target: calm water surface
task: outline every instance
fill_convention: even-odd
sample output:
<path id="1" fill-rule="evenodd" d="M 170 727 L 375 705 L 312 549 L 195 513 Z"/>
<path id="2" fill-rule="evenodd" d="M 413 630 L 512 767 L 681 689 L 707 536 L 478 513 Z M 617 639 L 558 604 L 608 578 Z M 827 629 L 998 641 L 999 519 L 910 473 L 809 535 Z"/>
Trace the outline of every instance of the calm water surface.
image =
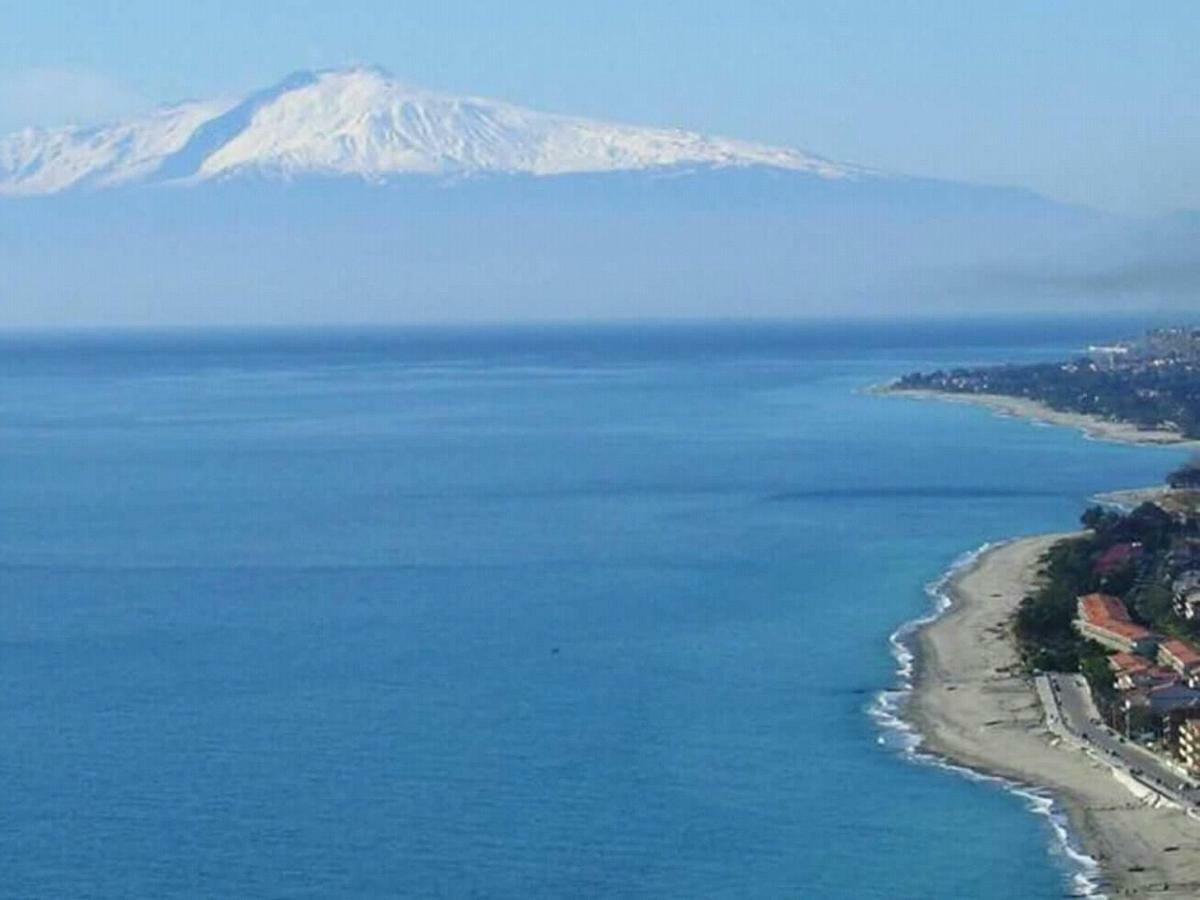
<path id="1" fill-rule="evenodd" d="M 916 367 L 1057 355 L 1137 328 L 989 325 L 675 328 L 8 337 L 0 346 L 0 894 L 13 897 L 579 897 L 1055 898 L 1069 886 L 1069 866 L 1050 851 L 1050 829 L 1008 793 L 901 759 L 864 710 L 895 679 L 887 635 L 927 607 L 923 587 L 964 550 L 1009 535 L 1070 527 L 1091 492 L 1158 481 L 1179 453 L 1105 445 L 963 407 L 868 397 L 856 389 Z"/>

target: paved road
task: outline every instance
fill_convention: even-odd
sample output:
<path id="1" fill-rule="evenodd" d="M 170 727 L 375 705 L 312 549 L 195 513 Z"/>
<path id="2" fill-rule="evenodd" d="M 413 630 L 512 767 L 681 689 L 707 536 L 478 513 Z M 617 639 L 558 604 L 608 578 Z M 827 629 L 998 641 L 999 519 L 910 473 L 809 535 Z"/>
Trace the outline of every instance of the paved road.
<path id="1" fill-rule="evenodd" d="M 1160 757 L 1127 740 L 1100 723 L 1085 680 L 1078 675 L 1050 674 L 1045 677 L 1057 711 L 1058 723 L 1072 737 L 1091 747 L 1111 764 L 1120 765 L 1148 786 L 1178 803 L 1187 806 L 1200 806 L 1200 787 L 1188 782 L 1180 770 L 1163 761 Z M 1047 694 L 1044 689 L 1042 693 L 1044 702 Z M 1051 718 L 1052 727 L 1057 723 Z"/>

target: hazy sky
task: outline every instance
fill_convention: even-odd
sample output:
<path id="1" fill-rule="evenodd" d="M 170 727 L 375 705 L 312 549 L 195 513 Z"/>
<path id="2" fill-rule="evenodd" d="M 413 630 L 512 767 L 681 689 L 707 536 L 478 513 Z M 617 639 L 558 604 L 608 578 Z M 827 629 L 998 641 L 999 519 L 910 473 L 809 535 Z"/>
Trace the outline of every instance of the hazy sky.
<path id="1" fill-rule="evenodd" d="M 828 156 L 906 173 L 1028 186 L 1058 198 L 1121 211 L 1154 212 L 1200 205 L 1200 4 L 1194 1 L 1014 0 L 751 2 L 609 0 L 592 4 L 537 0 L 405 2 L 394 0 L 297 0 L 261 3 L 238 0 L 41 0 L 37 4 L 0 1 L 0 130 L 109 118 L 163 101 L 244 91 L 267 85 L 296 69 L 374 62 L 419 85 L 497 97 L 539 108 L 652 124 L 671 125 L 803 147 Z"/>

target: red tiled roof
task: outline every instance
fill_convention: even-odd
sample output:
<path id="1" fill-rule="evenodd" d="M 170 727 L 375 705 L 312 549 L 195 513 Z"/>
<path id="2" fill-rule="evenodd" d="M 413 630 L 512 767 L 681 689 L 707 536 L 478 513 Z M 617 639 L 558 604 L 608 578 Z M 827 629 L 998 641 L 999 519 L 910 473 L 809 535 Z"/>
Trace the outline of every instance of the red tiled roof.
<path id="1" fill-rule="evenodd" d="M 1152 633 L 1146 629 L 1133 623 L 1109 620 L 1109 621 L 1091 623 L 1095 628 L 1103 630 L 1131 641 L 1139 641 L 1153 637 Z"/>
<path id="2" fill-rule="evenodd" d="M 1130 618 L 1124 603 L 1118 598 L 1109 595 L 1098 593 L 1078 597 L 1084 617 L 1089 621 L 1098 624 L 1102 621 L 1107 620 L 1130 622 Z"/>
<path id="3" fill-rule="evenodd" d="M 1176 660 L 1185 668 L 1200 666 L 1200 652 L 1186 642 L 1176 639 L 1172 639 L 1161 643 L 1159 652 L 1168 654 Z"/>
<path id="4" fill-rule="evenodd" d="M 1131 622 L 1125 604 L 1118 598 L 1103 594 L 1095 593 L 1078 598 L 1081 616 L 1092 626 L 1128 640 L 1135 641 L 1153 637 L 1150 631 Z"/>
<path id="5" fill-rule="evenodd" d="M 1109 657 L 1108 661 L 1111 669 L 1118 674 L 1125 673 L 1136 673 L 1150 670 L 1153 664 L 1144 658 L 1127 652 L 1118 652 Z"/>

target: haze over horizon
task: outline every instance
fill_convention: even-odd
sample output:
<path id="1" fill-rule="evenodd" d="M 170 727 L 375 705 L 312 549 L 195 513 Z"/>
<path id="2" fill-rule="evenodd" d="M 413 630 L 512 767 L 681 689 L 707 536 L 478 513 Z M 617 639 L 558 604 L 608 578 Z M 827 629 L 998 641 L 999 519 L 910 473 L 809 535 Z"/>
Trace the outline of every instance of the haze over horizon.
<path id="1" fill-rule="evenodd" d="M 306 1 L 284 15 L 219 3 L 199 9 L 134 1 L 118 10 L 76 10 L 56 2 L 10 14 L 0 44 L 0 266 L 7 275 L 0 325 L 381 323 L 654 318 L 784 318 L 817 316 L 1188 309 L 1200 280 L 1199 217 L 1200 177 L 1191 157 L 1200 128 L 1180 87 L 1200 72 L 1186 35 L 1197 33 L 1200 11 L 1179 3 L 1139 16 L 1120 4 L 1028 4 L 989 14 L 938 3 L 761 6 L 733 11 L 712 3 L 644 10 L 622 3 L 574 15 L 530 1 L 499 10 L 473 2 L 403 12 L 373 0 L 335 11 Z"/>

